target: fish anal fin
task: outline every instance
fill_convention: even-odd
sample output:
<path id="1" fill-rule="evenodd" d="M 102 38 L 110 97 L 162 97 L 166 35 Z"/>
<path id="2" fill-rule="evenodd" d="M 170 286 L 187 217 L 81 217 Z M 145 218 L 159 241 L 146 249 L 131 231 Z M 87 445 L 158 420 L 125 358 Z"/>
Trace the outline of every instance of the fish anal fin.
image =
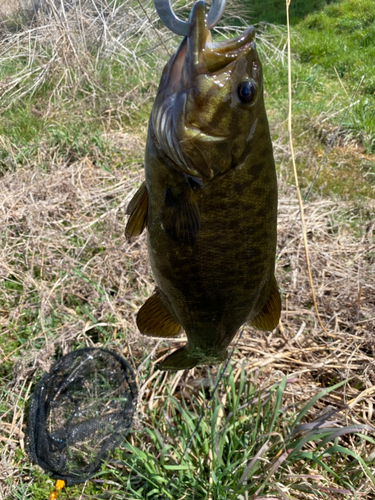
<path id="1" fill-rule="evenodd" d="M 166 307 L 161 297 L 162 292 L 158 289 L 145 303 L 138 312 L 137 317 L 137 325 L 141 333 L 147 335 L 157 337 L 174 337 L 178 335 L 182 332 L 182 328 L 180 324 L 176 322 L 176 321 Z"/>
<path id="2" fill-rule="evenodd" d="M 166 233 L 170 238 L 179 243 L 190 245 L 194 244 L 198 235 L 200 227 L 200 215 L 199 208 L 193 190 L 188 183 L 180 188 L 175 188 L 167 187 L 164 198 L 164 204 L 161 216 L 162 225 Z"/>
<path id="3" fill-rule="evenodd" d="M 194 368 L 201 360 L 199 357 L 189 354 L 189 348 L 187 344 L 172 353 L 160 363 L 156 365 L 158 369 L 164 371 L 175 371 L 189 369 Z"/>
<path id="4" fill-rule="evenodd" d="M 270 293 L 266 303 L 263 307 L 261 311 L 249 322 L 250 325 L 257 329 L 265 331 L 271 331 L 276 328 L 279 322 L 281 310 L 281 303 L 280 296 L 276 280 L 274 277 Z"/>
<path id="5" fill-rule="evenodd" d="M 126 210 L 126 214 L 130 216 L 126 226 L 125 233 L 127 239 L 138 236 L 141 234 L 145 227 L 147 222 L 148 202 L 148 194 L 145 182 L 143 182 L 128 205 Z"/>

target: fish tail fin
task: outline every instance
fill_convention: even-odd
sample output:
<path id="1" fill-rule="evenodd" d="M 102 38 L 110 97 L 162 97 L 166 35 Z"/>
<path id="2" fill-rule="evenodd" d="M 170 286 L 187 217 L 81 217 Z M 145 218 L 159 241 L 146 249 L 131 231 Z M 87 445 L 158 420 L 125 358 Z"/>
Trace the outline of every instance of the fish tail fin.
<path id="1" fill-rule="evenodd" d="M 160 370 L 165 371 L 169 370 L 174 371 L 189 369 L 193 368 L 202 361 L 201 357 L 196 355 L 192 354 L 189 348 L 188 344 L 179 349 L 175 351 L 156 366 Z"/>
<path id="2" fill-rule="evenodd" d="M 203 352 L 198 348 L 192 349 L 187 343 L 186 345 L 172 353 L 162 362 L 157 365 L 157 368 L 161 370 L 169 370 L 173 371 L 191 369 L 198 365 L 212 365 L 220 363 L 226 360 L 228 355 L 227 350 L 219 352 L 209 353 Z"/>

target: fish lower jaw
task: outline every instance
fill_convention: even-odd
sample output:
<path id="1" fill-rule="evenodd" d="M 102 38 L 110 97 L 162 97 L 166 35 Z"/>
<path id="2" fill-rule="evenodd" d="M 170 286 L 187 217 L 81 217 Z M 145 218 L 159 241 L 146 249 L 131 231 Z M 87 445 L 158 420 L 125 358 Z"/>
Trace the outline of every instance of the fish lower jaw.
<path id="1" fill-rule="evenodd" d="M 187 142 L 193 140 L 199 140 L 203 142 L 220 142 L 224 141 L 228 139 L 227 135 L 222 136 L 218 135 L 209 134 L 204 132 L 200 129 L 191 125 L 185 125 L 184 133 L 184 137 L 180 139 L 181 143 Z"/>

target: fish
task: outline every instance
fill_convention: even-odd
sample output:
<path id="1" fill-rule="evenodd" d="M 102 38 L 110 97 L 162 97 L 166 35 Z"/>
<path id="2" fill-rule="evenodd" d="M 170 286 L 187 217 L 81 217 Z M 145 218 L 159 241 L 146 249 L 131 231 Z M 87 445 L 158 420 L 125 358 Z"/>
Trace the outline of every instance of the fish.
<path id="1" fill-rule="evenodd" d="M 249 27 L 241 35 L 229 40 L 213 41 L 207 24 L 204 1 L 200 0 L 193 5 L 189 20 L 189 32 L 164 68 L 149 120 L 145 157 L 145 179 L 128 205 L 126 212 L 129 216 L 125 231 L 126 238 L 137 237 L 147 226 L 147 248 L 152 271 L 156 284 L 155 294 L 148 298 L 137 314 L 137 326 L 142 334 L 154 337 L 173 338 L 186 331 L 187 343 L 164 359 L 157 367 L 161 370 L 180 370 L 223 362 L 228 356 L 228 347 L 242 325 L 247 323 L 257 329 L 271 331 L 278 325 L 281 308 L 280 294 L 274 274 L 277 230 L 277 180 L 269 127 L 264 103 L 262 67 L 256 48 L 254 27 Z"/>

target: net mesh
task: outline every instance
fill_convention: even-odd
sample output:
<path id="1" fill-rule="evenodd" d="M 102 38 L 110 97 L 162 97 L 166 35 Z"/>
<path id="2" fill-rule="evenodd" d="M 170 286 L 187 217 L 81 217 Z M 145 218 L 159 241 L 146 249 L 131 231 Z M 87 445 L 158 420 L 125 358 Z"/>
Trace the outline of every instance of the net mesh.
<path id="1" fill-rule="evenodd" d="M 83 482 L 91 477 L 100 468 L 101 462 L 124 438 L 131 426 L 135 410 L 138 393 L 134 374 L 128 363 L 118 355 L 109 351 L 95 348 L 86 348 L 71 352 L 53 365 L 49 373 L 45 374 L 36 387 L 31 402 L 26 440 L 27 450 L 30 458 L 54 478 L 64 480 L 68 486 L 75 483 Z"/>

